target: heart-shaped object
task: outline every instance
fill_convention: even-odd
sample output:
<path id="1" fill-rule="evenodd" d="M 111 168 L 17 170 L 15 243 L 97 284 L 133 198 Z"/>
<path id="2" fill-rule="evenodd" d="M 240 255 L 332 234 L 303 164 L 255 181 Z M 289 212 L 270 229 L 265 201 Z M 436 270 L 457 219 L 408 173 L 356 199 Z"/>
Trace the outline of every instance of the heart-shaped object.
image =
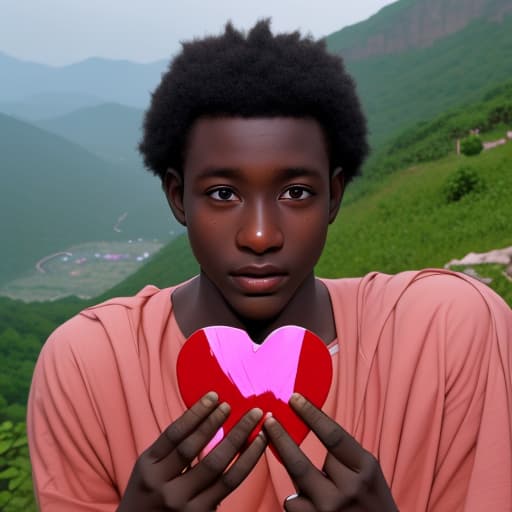
<path id="1" fill-rule="evenodd" d="M 225 423 L 206 448 L 203 455 L 213 448 L 247 411 L 255 407 L 261 408 L 265 413 L 270 412 L 281 424 L 297 444 L 301 443 L 310 430 L 287 404 L 293 392 L 299 392 L 320 409 L 325 401 L 332 381 L 332 363 L 330 354 L 324 342 L 312 332 L 297 326 L 286 326 L 273 331 L 261 345 L 255 344 L 243 330 L 225 326 L 213 326 L 198 330 L 189 337 L 179 353 L 177 364 L 177 375 L 180 392 L 186 406 L 190 407 L 209 391 L 218 392 L 220 402 L 225 401 L 231 406 L 231 413 Z M 261 429 L 263 418 L 249 437 L 251 441 Z"/>

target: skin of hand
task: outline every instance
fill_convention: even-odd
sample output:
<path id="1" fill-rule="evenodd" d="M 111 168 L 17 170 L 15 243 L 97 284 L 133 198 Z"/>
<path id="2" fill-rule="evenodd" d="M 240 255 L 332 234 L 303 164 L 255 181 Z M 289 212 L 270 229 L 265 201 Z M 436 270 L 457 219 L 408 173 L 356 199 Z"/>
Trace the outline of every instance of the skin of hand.
<path id="1" fill-rule="evenodd" d="M 311 429 L 328 450 L 322 471 L 316 468 L 313 464 L 286 432 L 274 417 L 268 417 L 264 423 L 264 429 L 270 442 L 275 446 L 297 490 L 297 494 L 286 499 L 283 509 L 288 512 L 397 512 L 398 510 L 377 459 L 365 449 L 339 425 L 301 395 L 294 393 L 289 402 L 291 407 Z"/>
<path id="2" fill-rule="evenodd" d="M 225 403 L 219 404 L 217 394 L 210 391 L 165 430 L 160 436 L 137 460 L 117 512 L 154 512 L 171 511 L 202 512 L 215 510 L 221 501 L 237 487 L 247 476 L 255 465 L 264 451 L 267 444 L 264 433 L 260 433 L 249 446 L 246 446 L 249 435 L 263 415 L 261 409 L 251 409 L 211 452 L 199 462 L 191 467 L 193 462 L 223 424 L 230 412 L 230 406 Z"/>

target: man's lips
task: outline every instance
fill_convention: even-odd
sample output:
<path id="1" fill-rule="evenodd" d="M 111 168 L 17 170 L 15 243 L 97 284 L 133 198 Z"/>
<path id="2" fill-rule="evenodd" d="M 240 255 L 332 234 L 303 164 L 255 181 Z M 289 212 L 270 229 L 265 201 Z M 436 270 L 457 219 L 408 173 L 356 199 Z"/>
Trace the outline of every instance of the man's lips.
<path id="1" fill-rule="evenodd" d="M 272 265 L 260 265 L 262 266 L 251 265 L 242 267 L 231 273 L 232 279 L 240 289 L 246 293 L 253 294 L 266 294 L 274 292 L 286 278 L 286 273 L 282 270 Z"/>
<path id="2" fill-rule="evenodd" d="M 279 268 L 273 265 L 269 264 L 262 265 L 250 265 L 239 268 L 231 273 L 231 275 L 236 276 L 242 276 L 261 277 L 282 276 L 286 274 L 286 272 Z"/>

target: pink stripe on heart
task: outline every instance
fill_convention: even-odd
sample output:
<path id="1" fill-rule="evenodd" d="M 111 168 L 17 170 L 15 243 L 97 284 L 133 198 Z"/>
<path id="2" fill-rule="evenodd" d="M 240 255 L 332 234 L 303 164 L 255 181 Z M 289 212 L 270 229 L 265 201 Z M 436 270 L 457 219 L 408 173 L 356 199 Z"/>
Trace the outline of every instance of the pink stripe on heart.
<path id="1" fill-rule="evenodd" d="M 218 363 L 227 377 L 236 385 L 244 397 L 257 396 L 269 391 L 273 393 L 275 397 L 287 403 L 294 390 L 302 344 L 305 330 L 297 326 L 286 326 L 273 331 L 261 345 L 254 343 L 244 330 L 223 326 L 215 326 L 204 329 L 210 348 Z"/>

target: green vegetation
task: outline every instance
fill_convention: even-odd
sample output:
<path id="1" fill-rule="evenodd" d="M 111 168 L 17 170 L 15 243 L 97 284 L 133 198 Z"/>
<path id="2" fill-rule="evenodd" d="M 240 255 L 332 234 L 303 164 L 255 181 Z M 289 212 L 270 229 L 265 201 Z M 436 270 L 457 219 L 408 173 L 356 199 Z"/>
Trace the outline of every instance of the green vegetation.
<path id="1" fill-rule="evenodd" d="M 36 512 L 36 507 L 34 501 L 27 441 L 24 422 L 14 425 L 11 421 L 7 421 L 0 424 L 0 510 L 7 512 L 18 512 L 22 510 L 26 512 Z"/>
<path id="2" fill-rule="evenodd" d="M 0 510 L 7 512 L 35 511 L 25 426 L 26 402 L 34 364 L 43 342 L 54 328 L 84 307 L 83 303 L 74 299 L 53 303 L 41 303 L 27 304 L 0 297 L 0 359 L 2 363 L 2 372 L 0 376 Z"/>
<path id="3" fill-rule="evenodd" d="M 340 276 L 358 276 L 374 270 L 392 273 L 407 269 L 430 267 L 441 267 L 453 258 L 459 258 L 470 252 L 482 252 L 512 245 L 512 233 L 510 229 L 510 206 L 512 202 L 512 175 L 509 171 L 512 154 L 512 142 L 469 159 L 454 154 L 436 162 L 431 162 L 398 171 L 387 177 L 378 189 L 342 207 L 339 218 L 331 228 L 327 244 L 317 270 L 319 274 L 329 277 Z M 455 201 L 446 201 L 446 183 L 460 172 L 461 161 L 469 173 L 485 183 L 485 187 L 476 187 Z"/>
<path id="4" fill-rule="evenodd" d="M 478 135 L 472 134 L 467 137 L 461 140 L 460 143 L 461 149 L 461 153 L 467 156 L 473 156 L 477 155 L 482 152 L 483 148 L 483 143 L 481 139 Z"/>
<path id="5" fill-rule="evenodd" d="M 453 202 L 458 201 L 465 196 L 469 194 L 484 190 L 485 186 L 483 179 L 479 173 L 473 168 L 466 165 L 462 165 L 455 171 L 448 175 L 444 183 L 443 188 L 444 196 L 447 202 Z"/>
<path id="6" fill-rule="evenodd" d="M 349 187 L 344 201 L 346 205 L 370 192 L 379 189 L 385 176 L 400 169 L 435 160 L 456 153 L 456 140 L 468 136 L 471 130 L 479 129 L 482 140 L 488 141 L 505 137 L 507 130 L 512 130 L 512 82 L 508 81 L 488 91 L 480 97 L 478 102 L 451 109 L 429 121 L 421 122 L 390 140 L 371 155 L 363 170 L 363 178 L 358 179 Z"/>

